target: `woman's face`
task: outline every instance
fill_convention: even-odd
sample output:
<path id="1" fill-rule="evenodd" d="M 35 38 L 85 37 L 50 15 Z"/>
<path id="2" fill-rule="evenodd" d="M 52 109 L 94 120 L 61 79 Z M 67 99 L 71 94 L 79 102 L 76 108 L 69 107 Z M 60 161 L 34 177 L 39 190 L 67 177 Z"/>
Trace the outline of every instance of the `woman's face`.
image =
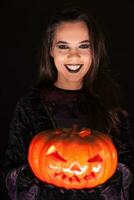
<path id="1" fill-rule="evenodd" d="M 92 62 L 92 54 L 90 36 L 87 26 L 84 22 L 80 21 L 76 22 L 63 22 L 59 25 L 57 27 L 55 32 L 51 49 L 50 54 L 53 57 L 55 65 L 57 69 L 57 79 L 55 83 L 56 86 L 61 88 L 68 89 L 79 89 L 82 87 L 83 79 L 90 67 Z"/>

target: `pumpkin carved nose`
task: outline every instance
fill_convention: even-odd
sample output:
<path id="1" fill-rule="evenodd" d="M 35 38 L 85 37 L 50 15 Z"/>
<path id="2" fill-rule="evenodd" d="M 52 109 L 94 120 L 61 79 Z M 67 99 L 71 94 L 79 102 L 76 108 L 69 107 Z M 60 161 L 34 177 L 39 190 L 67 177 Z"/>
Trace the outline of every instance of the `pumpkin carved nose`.
<path id="1" fill-rule="evenodd" d="M 79 166 L 75 163 L 72 167 L 71 165 L 71 171 L 76 171 L 80 172 L 81 170 Z"/>

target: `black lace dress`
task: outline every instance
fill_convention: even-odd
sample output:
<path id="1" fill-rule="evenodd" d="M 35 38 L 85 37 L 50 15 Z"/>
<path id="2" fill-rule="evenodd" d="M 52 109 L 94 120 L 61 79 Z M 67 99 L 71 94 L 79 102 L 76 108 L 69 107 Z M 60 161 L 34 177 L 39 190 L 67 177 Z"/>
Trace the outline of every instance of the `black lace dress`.
<path id="1" fill-rule="evenodd" d="M 121 145 L 116 144 L 116 139 L 112 138 L 118 150 L 119 158 L 119 163 L 116 172 L 111 179 L 110 179 L 105 183 L 93 189 L 69 190 L 51 185 L 43 182 L 37 179 L 32 172 L 27 162 L 28 148 L 31 140 L 34 135 L 41 131 L 58 127 L 72 127 L 73 124 L 78 124 L 83 128 L 87 127 L 101 131 L 105 131 L 103 119 L 101 122 L 101 114 L 100 109 L 96 101 L 82 89 L 73 91 L 60 89 L 52 85 L 51 87 L 44 89 L 33 88 L 22 98 L 19 101 L 14 112 L 9 135 L 9 139 L 3 169 L 4 175 L 4 179 L 10 199 L 15 200 L 81 200 L 102 200 L 100 199 L 109 200 L 128 200 L 131 187 L 129 187 L 132 181 L 132 172 L 134 168 L 134 163 L 133 152 L 134 144 L 131 135 L 128 119 L 121 115 L 121 119 L 119 125 L 121 132 L 121 137 L 118 138 Z M 93 123 L 98 120 L 93 117 L 95 117 L 94 112 L 97 112 L 97 116 L 99 117 L 99 123 Z"/>

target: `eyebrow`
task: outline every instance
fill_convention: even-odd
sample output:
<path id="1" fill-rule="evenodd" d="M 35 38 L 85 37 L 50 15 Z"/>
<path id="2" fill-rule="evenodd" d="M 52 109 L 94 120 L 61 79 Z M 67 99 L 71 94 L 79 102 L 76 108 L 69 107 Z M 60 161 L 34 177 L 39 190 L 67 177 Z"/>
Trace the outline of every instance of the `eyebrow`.
<path id="1" fill-rule="evenodd" d="M 64 41 L 59 41 L 55 44 L 62 44 L 60 43 L 65 44 L 70 44 L 68 42 Z M 83 40 L 85 41 L 81 41 L 80 44 L 83 43 L 92 43 L 88 40 Z"/>

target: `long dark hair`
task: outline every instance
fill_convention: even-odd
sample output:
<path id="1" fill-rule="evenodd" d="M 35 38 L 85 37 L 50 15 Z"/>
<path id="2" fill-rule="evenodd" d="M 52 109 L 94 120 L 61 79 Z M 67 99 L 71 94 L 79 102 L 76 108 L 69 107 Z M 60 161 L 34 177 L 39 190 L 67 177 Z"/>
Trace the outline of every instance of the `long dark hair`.
<path id="1" fill-rule="evenodd" d="M 40 72 L 38 85 L 47 85 L 54 84 L 57 78 L 57 71 L 53 59 L 50 55 L 50 51 L 52 44 L 55 32 L 58 25 L 63 22 L 68 22 L 81 21 L 85 22 L 90 32 L 93 59 L 92 64 L 88 72 L 85 76 L 83 82 L 83 86 L 86 90 L 88 92 L 96 99 L 100 106 L 101 110 L 106 122 L 108 129 L 111 129 L 111 127 L 117 128 L 116 123 L 118 121 L 117 112 L 118 108 L 120 104 L 120 92 L 118 84 L 111 78 L 111 74 L 109 72 L 107 58 L 107 53 L 104 38 L 103 32 L 102 32 L 100 27 L 94 18 L 88 13 L 84 11 L 84 12 L 79 9 L 69 8 L 56 13 L 50 20 L 46 29 L 43 35 L 42 45 L 40 53 Z"/>

